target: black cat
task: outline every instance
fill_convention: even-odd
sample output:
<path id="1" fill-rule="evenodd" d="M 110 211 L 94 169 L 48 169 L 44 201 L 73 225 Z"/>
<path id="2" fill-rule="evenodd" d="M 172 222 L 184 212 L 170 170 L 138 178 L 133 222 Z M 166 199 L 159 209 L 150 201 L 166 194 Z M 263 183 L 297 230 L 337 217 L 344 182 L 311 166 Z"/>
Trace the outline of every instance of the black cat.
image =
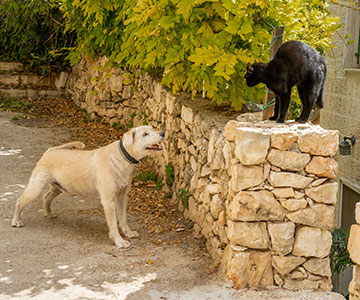
<path id="1" fill-rule="evenodd" d="M 274 114 L 269 120 L 275 120 L 279 123 L 284 123 L 290 100 L 291 90 L 295 84 L 297 87 L 302 104 L 302 112 L 300 117 L 295 120 L 301 123 L 307 122 L 312 108 L 315 102 L 318 108 L 323 108 L 323 93 L 327 69 L 325 58 L 309 45 L 299 41 L 289 41 L 280 46 L 273 59 L 268 63 L 259 63 L 255 61 L 252 65 L 247 67 L 247 71 L 245 75 L 246 83 L 250 88 L 262 82 L 276 94 Z"/>

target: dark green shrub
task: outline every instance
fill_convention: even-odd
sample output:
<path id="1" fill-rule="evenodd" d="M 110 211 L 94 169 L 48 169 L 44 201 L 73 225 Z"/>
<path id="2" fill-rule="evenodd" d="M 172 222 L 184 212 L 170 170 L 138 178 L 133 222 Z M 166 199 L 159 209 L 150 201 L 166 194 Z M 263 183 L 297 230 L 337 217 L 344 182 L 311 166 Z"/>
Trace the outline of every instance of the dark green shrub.
<path id="1" fill-rule="evenodd" d="M 64 22 L 63 15 L 60 9 L 60 1 L 52 0 L 2 0 L 0 7 L 0 60 L 5 61 L 16 61 L 24 63 L 33 71 L 37 71 L 42 74 L 64 69 L 70 65 L 65 59 L 69 52 L 70 48 L 74 46 L 75 38 L 74 33 L 64 33 Z"/>

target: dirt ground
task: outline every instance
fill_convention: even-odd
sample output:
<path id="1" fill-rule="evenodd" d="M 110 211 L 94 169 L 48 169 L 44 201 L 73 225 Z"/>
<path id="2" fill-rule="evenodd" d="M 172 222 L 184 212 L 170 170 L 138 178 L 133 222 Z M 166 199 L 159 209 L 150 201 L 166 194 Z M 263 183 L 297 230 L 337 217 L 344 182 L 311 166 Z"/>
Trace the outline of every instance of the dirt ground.
<path id="1" fill-rule="evenodd" d="M 269 299 L 293 300 L 297 299 L 310 300 L 318 300 L 344 299 L 340 295 L 324 292 L 292 292 L 276 289 L 254 291 L 250 290 L 240 291 L 233 290 L 230 284 L 219 279 L 211 259 L 205 250 L 203 240 L 193 238 L 190 224 L 176 209 L 176 204 L 169 203 L 165 192 L 156 190 L 154 183 L 146 183 L 135 180 L 130 198 L 129 225 L 140 233 L 140 238 L 131 240 L 133 248 L 125 251 L 117 249 L 107 235 L 107 228 L 101 206 L 97 197 L 90 198 L 74 197 L 62 195 L 55 199 L 52 206 L 57 218 L 48 219 L 43 216 L 41 199 L 28 205 L 24 210 L 23 217 L 25 228 L 12 228 L 10 224 L 16 200 L 22 192 L 37 161 L 47 148 L 72 140 L 76 138 L 85 142 L 91 148 L 99 146 L 119 137 L 121 133 L 107 126 L 89 124 L 90 133 L 86 134 L 77 121 L 70 127 L 66 115 L 53 116 L 57 109 L 48 105 L 42 109 L 45 117 L 48 109 L 54 111 L 46 117 L 15 120 L 20 113 L 0 112 L 0 299 L 8 300 L 43 299 L 85 299 L 158 300 L 225 299 L 254 300 Z M 96 126 L 104 132 L 102 137 L 91 134 L 91 130 L 96 131 Z M 139 168 L 138 173 L 150 169 L 146 161 Z M 80 111 L 72 112 L 68 114 L 84 114 Z"/>

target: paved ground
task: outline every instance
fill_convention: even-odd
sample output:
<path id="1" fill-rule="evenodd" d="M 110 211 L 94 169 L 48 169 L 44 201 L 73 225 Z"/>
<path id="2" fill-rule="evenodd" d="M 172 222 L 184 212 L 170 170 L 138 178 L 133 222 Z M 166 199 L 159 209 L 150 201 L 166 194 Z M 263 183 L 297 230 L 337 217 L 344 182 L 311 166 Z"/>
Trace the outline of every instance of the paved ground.
<path id="1" fill-rule="evenodd" d="M 134 247 L 126 252 L 115 248 L 108 237 L 106 224 L 103 216 L 95 213 L 101 206 L 96 198 L 88 199 L 77 197 L 60 196 L 53 202 L 53 211 L 59 216 L 54 219 L 43 218 L 40 200 L 31 203 L 25 210 L 23 216 L 24 228 L 11 228 L 10 223 L 15 203 L 22 191 L 38 159 L 47 148 L 61 143 L 69 137 L 69 132 L 64 129 L 48 128 L 21 127 L 13 123 L 10 118 L 16 114 L 0 111 L 0 300 L 29 299 L 67 299 L 168 300 L 213 300 L 217 299 L 236 300 L 261 300 L 265 299 L 290 300 L 326 300 L 345 299 L 338 295 L 322 292 L 289 292 L 281 290 L 236 291 L 211 273 L 211 260 L 205 255 L 195 254 L 191 244 L 158 246 L 148 240 L 140 220 L 135 216 L 130 216 L 130 225 L 140 232 L 140 239 L 132 241 Z"/>

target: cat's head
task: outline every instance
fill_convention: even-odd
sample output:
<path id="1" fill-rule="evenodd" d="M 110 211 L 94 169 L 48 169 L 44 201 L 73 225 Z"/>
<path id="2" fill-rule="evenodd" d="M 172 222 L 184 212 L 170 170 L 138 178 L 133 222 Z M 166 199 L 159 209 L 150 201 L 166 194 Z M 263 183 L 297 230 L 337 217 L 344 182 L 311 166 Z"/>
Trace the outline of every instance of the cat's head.
<path id="1" fill-rule="evenodd" d="M 251 65 L 247 66 L 245 75 L 244 76 L 245 80 L 246 79 L 247 86 L 252 87 L 262 82 L 261 77 L 262 79 L 262 74 L 264 71 L 266 67 L 266 64 L 262 63 L 258 63 L 255 59 L 255 62 Z"/>

